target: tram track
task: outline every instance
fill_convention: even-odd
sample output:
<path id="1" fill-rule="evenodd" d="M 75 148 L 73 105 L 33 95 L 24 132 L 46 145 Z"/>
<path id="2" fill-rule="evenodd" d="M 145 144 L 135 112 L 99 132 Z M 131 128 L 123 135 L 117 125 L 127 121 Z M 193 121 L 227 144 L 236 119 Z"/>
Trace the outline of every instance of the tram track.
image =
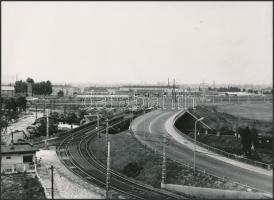
<path id="1" fill-rule="evenodd" d="M 106 170 L 106 166 L 98 161 L 89 148 L 90 142 L 97 136 L 98 130 L 95 129 L 95 125 L 89 126 L 71 133 L 71 134 L 62 141 L 56 150 L 58 156 L 62 163 L 71 171 L 85 180 L 102 188 L 105 188 Z M 111 171 L 111 180 L 110 189 L 114 190 L 131 198 L 140 199 L 152 198 L 153 199 L 186 199 L 186 197 L 175 194 L 168 191 L 162 190 L 142 183 L 132 179 L 124 176 L 112 170 Z M 104 127 L 101 127 L 99 131 L 105 131 Z M 122 122 L 120 121 L 112 125 L 112 126 Z"/>

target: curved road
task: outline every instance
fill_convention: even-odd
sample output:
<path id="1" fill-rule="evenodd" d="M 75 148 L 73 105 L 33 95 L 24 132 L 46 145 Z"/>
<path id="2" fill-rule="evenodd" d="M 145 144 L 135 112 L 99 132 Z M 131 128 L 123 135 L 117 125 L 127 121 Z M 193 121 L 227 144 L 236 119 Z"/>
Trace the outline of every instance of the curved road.
<path id="1" fill-rule="evenodd" d="M 273 190 L 272 187 L 273 180 L 272 176 L 257 173 L 241 167 L 235 166 L 226 162 L 216 159 L 205 154 L 200 152 L 196 152 L 196 166 L 212 173 L 218 176 L 223 177 L 223 176 L 227 177 L 231 180 L 254 187 L 271 195 Z M 168 111 L 156 110 L 135 119 L 131 125 L 132 130 L 137 138 L 139 140 L 147 145 L 151 146 L 155 149 L 161 151 L 161 147 L 159 145 L 156 141 L 162 141 L 161 137 L 165 134 L 169 134 L 165 127 L 165 122 L 173 115 L 179 111 Z M 166 152 L 168 157 L 178 160 L 179 162 L 193 164 L 193 150 L 181 144 L 171 137 L 169 138 L 168 146 L 166 148 Z"/>

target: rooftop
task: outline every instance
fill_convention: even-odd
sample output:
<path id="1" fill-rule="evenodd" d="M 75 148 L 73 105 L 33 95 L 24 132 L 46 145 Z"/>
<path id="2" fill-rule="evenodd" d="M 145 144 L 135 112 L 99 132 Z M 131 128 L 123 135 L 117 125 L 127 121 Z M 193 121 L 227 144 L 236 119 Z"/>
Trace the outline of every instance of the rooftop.
<path id="1" fill-rule="evenodd" d="M 40 150 L 34 147 L 30 145 L 32 144 L 26 143 L 14 143 L 12 149 L 12 145 L 7 146 L 1 145 L 1 154 L 5 154 L 20 153 L 35 152 Z"/>
<path id="2" fill-rule="evenodd" d="M 14 91 L 15 90 L 14 86 L 5 86 L 1 85 L 1 91 L 5 91 L 9 90 L 10 91 Z"/>

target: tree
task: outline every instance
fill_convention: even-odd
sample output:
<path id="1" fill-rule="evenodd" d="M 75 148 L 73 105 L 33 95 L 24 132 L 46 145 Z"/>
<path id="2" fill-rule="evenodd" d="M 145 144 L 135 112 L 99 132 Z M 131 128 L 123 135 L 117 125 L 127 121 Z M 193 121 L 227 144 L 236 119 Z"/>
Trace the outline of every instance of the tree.
<path id="1" fill-rule="evenodd" d="M 80 109 L 79 112 L 79 116 L 80 120 L 84 118 L 84 115 L 87 115 L 89 113 L 84 109 Z"/>
<path id="2" fill-rule="evenodd" d="M 26 110 L 26 106 L 27 102 L 26 97 L 19 97 L 15 99 L 16 105 L 17 107 L 24 110 L 25 111 Z"/>
<path id="3" fill-rule="evenodd" d="M 43 82 L 40 82 L 40 94 L 46 95 L 47 93 L 47 86 L 45 81 L 41 81 Z"/>
<path id="4" fill-rule="evenodd" d="M 15 87 L 15 93 L 26 93 L 27 91 L 27 83 L 22 81 L 21 79 L 20 81 L 16 81 L 15 84 L 14 89 Z"/>
<path id="5" fill-rule="evenodd" d="M 31 78 L 27 78 L 26 82 L 29 83 L 34 84 L 34 80 Z"/>
<path id="6" fill-rule="evenodd" d="M 57 94 L 58 97 L 64 97 L 64 93 L 63 90 L 60 90 Z"/>
<path id="7" fill-rule="evenodd" d="M 38 125 L 35 132 L 35 136 L 39 137 L 42 136 L 46 136 L 46 117 L 42 117 L 44 118 L 40 118 Z M 58 131 L 58 126 L 57 122 L 53 119 L 49 118 L 49 135 L 52 135 Z"/>
<path id="8" fill-rule="evenodd" d="M 45 85 L 46 89 L 45 87 L 45 93 L 46 95 L 50 95 L 52 92 L 52 85 L 50 81 L 48 79 Z"/>
<path id="9" fill-rule="evenodd" d="M 258 141 L 258 133 L 257 129 L 253 127 L 251 130 L 251 134 L 252 142 L 254 146 L 254 147 L 258 147 L 259 142 Z"/>
<path id="10" fill-rule="evenodd" d="M 66 122 L 70 124 L 71 124 L 71 128 L 72 128 L 72 124 L 74 123 L 78 123 L 78 119 L 75 113 L 69 112 L 71 113 L 68 113 L 67 117 L 65 119 Z"/>
<path id="11" fill-rule="evenodd" d="M 40 95 L 41 94 L 40 89 L 40 83 L 35 83 L 33 86 L 33 94 Z"/>
<path id="12" fill-rule="evenodd" d="M 251 132 L 249 128 L 250 127 L 245 127 L 247 128 L 239 128 L 238 131 L 241 136 L 241 140 L 243 148 L 244 149 L 242 149 L 245 155 L 250 156 L 251 152 L 252 137 Z"/>
<path id="13" fill-rule="evenodd" d="M 59 121 L 60 117 L 58 112 L 53 112 L 50 114 L 50 118 L 56 121 Z"/>
<path id="14" fill-rule="evenodd" d="M 6 109 L 9 111 L 14 110 L 12 111 L 16 111 L 17 107 L 16 103 L 14 98 L 7 98 L 7 100 L 6 98 L 4 102 L 5 106 L 5 110 Z"/>

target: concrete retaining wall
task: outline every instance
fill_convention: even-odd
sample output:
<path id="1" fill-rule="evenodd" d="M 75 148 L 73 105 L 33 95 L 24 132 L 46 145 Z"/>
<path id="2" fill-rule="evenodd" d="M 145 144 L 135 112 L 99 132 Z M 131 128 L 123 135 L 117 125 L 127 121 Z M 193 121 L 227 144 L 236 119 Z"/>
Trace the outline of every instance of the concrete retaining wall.
<path id="1" fill-rule="evenodd" d="M 199 197 L 199 198 L 212 199 L 272 199 L 272 196 L 269 195 L 264 193 L 254 192 L 247 192 L 230 190 L 226 190 L 209 188 L 195 187 L 191 186 L 187 186 L 171 184 L 163 184 L 163 188 L 167 190 L 185 193 L 186 194 Z"/>

